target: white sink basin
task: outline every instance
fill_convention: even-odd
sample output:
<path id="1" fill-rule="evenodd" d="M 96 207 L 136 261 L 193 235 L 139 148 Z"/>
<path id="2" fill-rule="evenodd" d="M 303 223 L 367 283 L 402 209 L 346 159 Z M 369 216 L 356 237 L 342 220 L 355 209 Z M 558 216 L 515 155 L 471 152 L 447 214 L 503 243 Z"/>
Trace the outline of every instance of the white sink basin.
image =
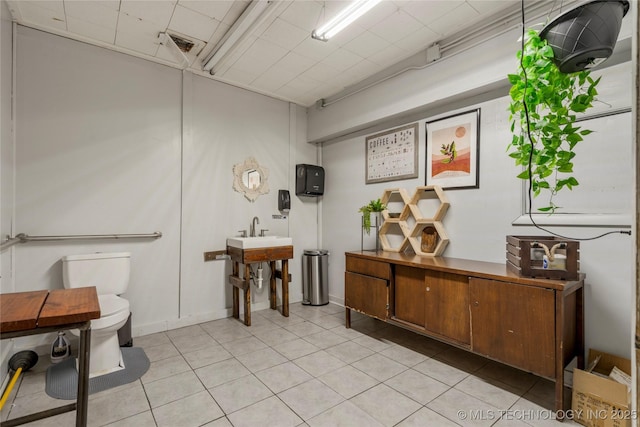
<path id="1" fill-rule="evenodd" d="M 227 245 L 233 247 L 243 249 L 250 249 L 271 247 L 286 246 L 292 245 L 292 237 L 270 236 L 258 237 L 237 237 L 227 238 Z"/>

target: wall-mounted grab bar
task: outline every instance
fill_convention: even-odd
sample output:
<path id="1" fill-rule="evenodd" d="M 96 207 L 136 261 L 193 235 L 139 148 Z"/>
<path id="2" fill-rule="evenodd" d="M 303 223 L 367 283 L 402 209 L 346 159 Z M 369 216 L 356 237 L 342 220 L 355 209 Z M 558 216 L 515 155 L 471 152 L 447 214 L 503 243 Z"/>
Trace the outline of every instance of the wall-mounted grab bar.
<path id="1" fill-rule="evenodd" d="M 3 250 L 17 243 L 22 243 L 36 241 L 48 241 L 71 240 L 85 240 L 108 239 L 127 239 L 150 238 L 158 238 L 162 237 L 162 232 L 153 232 L 155 233 L 143 234 L 116 234 L 94 235 L 70 235 L 48 236 L 31 236 L 24 233 L 20 233 L 13 237 L 8 236 L 7 240 L 6 240 L 0 244 L 0 250 Z"/>
<path id="2" fill-rule="evenodd" d="M 7 240 L 6 240 L 0 244 L 0 251 L 4 250 L 18 243 L 24 242 L 21 238 L 17 237 L 13 237 L 7 236 Z"/>

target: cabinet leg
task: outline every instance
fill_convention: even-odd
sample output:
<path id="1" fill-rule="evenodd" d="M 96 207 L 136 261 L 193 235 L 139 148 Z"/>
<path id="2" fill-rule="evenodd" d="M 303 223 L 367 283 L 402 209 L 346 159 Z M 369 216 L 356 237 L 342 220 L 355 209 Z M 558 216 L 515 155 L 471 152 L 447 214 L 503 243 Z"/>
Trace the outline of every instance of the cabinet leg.
<path id="1" fill-rule="evenodd" d="M 349 308 L 345 308 L 345 327 L 347 328 L 351 328 L 351 311 Z"/>
<path id="2" fill-rule="evenodd" d="M 269 264 L 271 272 L 270 279 L 270 291 L 269 289 L 270 307 L 271 309 L 275 310 L 277 309 L 277 305 L 276 276 L 276 262 L 271 260 Z"/>
<path id="3" fill-rule="evenodd" d="M 283 304 L 282 313 L 284 317 L 289 317 L 289 284 L 288 275 L 289 277 L 288 268 L 288 259 L 283 259 L 282 262 L 282 298 Z"/>

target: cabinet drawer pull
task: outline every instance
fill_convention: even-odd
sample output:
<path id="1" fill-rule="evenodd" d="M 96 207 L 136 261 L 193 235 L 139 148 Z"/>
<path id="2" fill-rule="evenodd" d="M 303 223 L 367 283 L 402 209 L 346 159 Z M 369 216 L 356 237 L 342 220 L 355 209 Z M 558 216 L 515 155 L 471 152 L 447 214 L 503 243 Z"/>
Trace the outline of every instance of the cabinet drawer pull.
<path id="1" fill-rule="evenodd" d="M 430 287 L 426 287 L 426 291 L 429 292 L 430 291 Z"/>

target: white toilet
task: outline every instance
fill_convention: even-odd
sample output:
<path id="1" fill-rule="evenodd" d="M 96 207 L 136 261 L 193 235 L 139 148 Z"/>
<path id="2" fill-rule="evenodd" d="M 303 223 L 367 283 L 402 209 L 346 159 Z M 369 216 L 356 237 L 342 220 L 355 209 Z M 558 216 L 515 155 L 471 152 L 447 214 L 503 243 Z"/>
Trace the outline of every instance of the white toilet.
<path id="1" fill-rule="evenodd" d="M 63 281 L 65 288 L 73 288 L 95 286 L 97 290 L 101 314 L 101 318 L 91 321 L 90 372 L 90 378 L 110 373 L 124 368 L 117 331 L 126 323 L 130 312 L 128 300 L 124 299 L 119 296 L 127 290 L 130 274 L 130 253 L 126 252 L 118 253 L 97 253 L 82 255 L 70 255 L 62 258 Z M 71 330 L 72 334 L 79 336 L 79 330 Z"/>

